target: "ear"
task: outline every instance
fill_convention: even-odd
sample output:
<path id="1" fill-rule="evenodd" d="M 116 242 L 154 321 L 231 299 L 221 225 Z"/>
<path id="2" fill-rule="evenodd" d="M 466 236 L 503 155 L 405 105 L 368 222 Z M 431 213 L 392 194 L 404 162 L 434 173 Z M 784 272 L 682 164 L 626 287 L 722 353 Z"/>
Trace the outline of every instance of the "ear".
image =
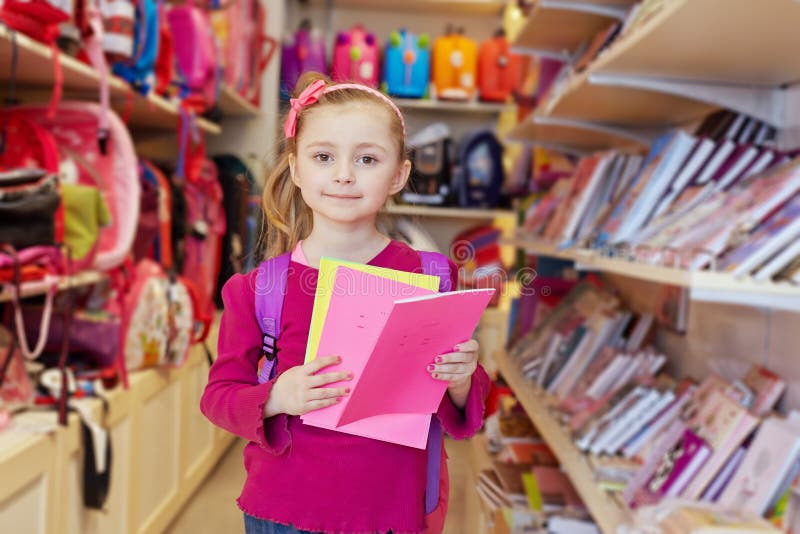
<path id="1" fill-rule="evenodd" d="M 295 154 L 291 153 L 288 156 L 289 170 L 292 182 L 298 187 L 300 186 L 299 178 L 296 171 L 296 159 Z"/>
<path id="2" fill-rule="evenodd" d="M 390 194 L 393 195 L 401 191 L 405 186 L 409 178 L 411 167 L 411 162 L 407 159 L 403 161 L 403 162 L 393 178 L 390 188 Z"/>

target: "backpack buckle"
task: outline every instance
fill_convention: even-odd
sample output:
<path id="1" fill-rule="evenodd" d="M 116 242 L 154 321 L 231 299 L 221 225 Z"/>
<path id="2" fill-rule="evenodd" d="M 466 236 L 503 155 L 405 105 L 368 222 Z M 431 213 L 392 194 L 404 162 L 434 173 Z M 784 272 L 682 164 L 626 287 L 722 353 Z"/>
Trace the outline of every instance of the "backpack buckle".
<path id="1" fill-rule="evenodd" d="M 277 338 L 278 337 L 265 333 L 263 339 L 263 345 L 262 349 L 264 357 L 269 361 L 273 361 L 277 356 L 278 350 L 279 350 L 276 344 Z"/>

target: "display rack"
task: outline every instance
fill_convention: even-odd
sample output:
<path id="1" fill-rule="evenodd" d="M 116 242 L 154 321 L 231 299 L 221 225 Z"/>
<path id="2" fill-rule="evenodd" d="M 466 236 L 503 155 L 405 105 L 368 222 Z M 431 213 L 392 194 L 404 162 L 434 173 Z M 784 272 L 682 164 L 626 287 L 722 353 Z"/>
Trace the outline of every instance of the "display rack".
<path id="1" fill-rule="evenodd" d="M 100 282 L 107 278 L 107 274 L 97 271 L 84 271 L 72 276 L 62 278 L 56 283 L 59 291 L 74 287 L 92 285 Z M 47 280 L 28 282 L 22 285 L 21 293 L 22 298 L 46 294 L 55 282 Z M 0 285 L 0 303 L 10 301 L 12 297 L 12 291 L 3 285 Z"/>
<path id="2" fill-rule="evenodd" d="M 481 113 L 492 114 L 515 109 L 514 104 L 504 103 L 497 103 L 474 101 L 469 101 L 465 102 L 428 99 L 393 98 L 393 100 L 401 109 L 408 110 L 420 109 L 423 110 L 449 112 Z"/>
<path id="3" fill-rule="evenodd" d="M 40 103 L 43 99 L 39 91 L 19 90 L 24 87 L 46 88 L 49 93 L 54 84 L 52 51 L 49 47 L 18 32 L 13 32 L 5 26 L 0 25 L 0 65 L 10 66 L 15 40 L 17 49 L 17 63 L 16 82 L 19 87 L 16 94 L 25 102 L 29 97 Z M 122 116 L 129 114 L 129 126 L 149 129 L 168 130 L 176 130 L 180 113 L 178 105 L 152 92 L 145 97 L 136 91 L 125 81 L 115 76 L 109 76 L 110 104 Z M 63 73 L 63 91 L 64 99 L 75 98 L 85 99 L 90 94 L 95 102 L 98 98 L 100 75 L 96 69 L 64 53 L 59 53 L 59 60 Z M 210 134 L 221 134 L 220 126 L 200 117 L 197 124 L 201 129 Z M 1 76 L 8 77 L 11 73 L 3 72 Z"/>
<path id="4" fill-rule="evenodd" d="M 749 277 L 734 277 L 731 273 L 706 271 L 691 271 L 608 257 L 596 251 L 581 249 L 563 249 L 553 244 L 534 240 L 514 239 L 503 243 L 515 246 L 534 254 L 572 261 L 578 270 L 590 270 L 619 275 L 655 283 L 689 288 L 690 299 L 707 302 L 716 302 L 777 309 L 800 312 L 800 287 L 788 283 L 758 282 Z"/>
<path id="5" fill-rule="evenodd" d="M 225 117 L 254 117 L 260 114 L 259 108 L 238 94 L 234 89 L 229 86 L 224 86 L 220 92 L 219 107 Z"/>
<path id="6" fill-rule="evenodd" d="M 627 8 L 638 0 L 613 0 L 591 1 L 557 0 L 538 0 L 534 5 L 523 27 L 513 43 L 514 50 L 523 53 L 536 53 L 568 59 L 581 44 L 609 25 L 612 21 L 624 18 Z"/>
<path id="7" fill-rule="evenodd" d="M 502 210 L 484 209 L 478 208 L 474 209 L 450 207 L 441 207 L 412 205 L 390 204 L 386 209 L 388 214 L 399 215 L 461 219 L 466 219 L 493 220 L 498 217 L 515 217 L 517 213 L 512 210 Z"/>
<path id="8" fill-rule="evenodd" d="M 686 124 L 699 119 L 717 108 L 724 107 L 764 121 L 780 128 L 796 126 L 800 119 L 785 110 L 797 105 L 798 92 L 784 86 L 800 80 L 800 66 L 786 59 L 785 51 L 800 47 L 800 34 L 795 31 L 800 15 L 800 4 L 791 0 L 777 0 L 760 4 L 756 10 L 749 0 L 677 0 L 663 3 L 660 11 L 611 44 L 585 71 L 573 75 L 538 111 L 541 116 L 566 118 L 622 127 L 666 127 Z M 524 49 L 524 43 L 544 37 L 545 32 L 529 21 L 529 26 L 514 44 Z M 530 141 L 552 142 L 551 132 L 546 129 L 516 132 Z M 595 141 L 606 148 L 614 146 L 608 137 L 597 136 Z M 547 32 L 563 31 L 563 27 L 548 28 Z M 742 28 L 747 28 L 747 39 L 742 38 Z M 715 24 L 707 24 L 711 16 Z"/>
<path id="9" fill-rule="evenodd" d="M 559 461 L 562 469 L 570 479 L 593 518 L 604 533 L 616 533 L 619 526 L 630 523 L 631 513 L 627 506 L 613 496 L 599 488 L 595 481 L 594 474 L 586 456 L 575 447 L 568 432 L 549 411 L 548 397 L 542 390 L 524 378 L 517 366 L 504 351 L 497 351 L 494 356 L 500 372 L 512 390 L 539 433 L 549 446 Z"/>
<path id="10" fill-rule="evenodd" d="M 499 14 L 507 2 L 502 0 L 378 0 L 311 0 L 314 5 L 326 5 L 334 8 L 349 9 L 363 9 L 415 13 L 494 15 Z"/>

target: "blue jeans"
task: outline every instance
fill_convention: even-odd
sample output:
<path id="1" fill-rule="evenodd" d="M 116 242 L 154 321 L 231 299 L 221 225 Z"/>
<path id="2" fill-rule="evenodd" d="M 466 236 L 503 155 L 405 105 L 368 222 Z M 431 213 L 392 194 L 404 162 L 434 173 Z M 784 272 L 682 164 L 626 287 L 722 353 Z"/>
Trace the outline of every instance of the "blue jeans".
<path id="1" fill-rule="evenodd" d="M 244 518 L 245 534 L 313 534 L 311 531 L 299 530 L 291 526 L 284 525 L 267 520 L 260 519 L 244 513 Z"/>

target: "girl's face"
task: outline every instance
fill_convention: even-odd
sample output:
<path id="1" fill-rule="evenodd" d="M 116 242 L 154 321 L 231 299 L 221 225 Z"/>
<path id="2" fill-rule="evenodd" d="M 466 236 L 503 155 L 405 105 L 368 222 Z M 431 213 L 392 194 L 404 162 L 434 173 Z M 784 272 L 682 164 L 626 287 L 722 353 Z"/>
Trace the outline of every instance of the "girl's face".
<path id="1" fill-rule="evenodd" d="M 379 105 L 366 102 L 355 102 L 344 105 L 318 107 L 305 116 L 302 131 L 297 139 L 297 152 L 289 160 L 292 180 L 301 190 L 304 200 L 314 213 L 315 219 L 321 217 L 340 223 L 372 222 L 388 197 L 398 192 L 404 187 L 410 173 L 410 161 L 401 161 L 397 141 L 391 133 L 389 111 Z"/>

